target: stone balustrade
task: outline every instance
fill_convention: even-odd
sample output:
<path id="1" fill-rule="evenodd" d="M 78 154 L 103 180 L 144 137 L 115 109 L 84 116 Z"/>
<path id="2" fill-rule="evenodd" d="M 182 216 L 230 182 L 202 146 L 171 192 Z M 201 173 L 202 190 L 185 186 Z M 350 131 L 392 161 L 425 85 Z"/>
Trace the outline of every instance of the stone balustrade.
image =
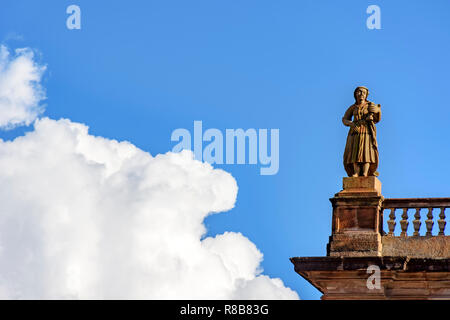
<path id="1" fill-rule="evenodd" d="M 445 236 L 446 216 L 450 216 L 450 198 L 435 198 L 387 199 L 382 196 L 381 183 L 377 178 L 373 177 L 343 177 L 343 189 L 330 199 L 333 208 L 331 233 L 327 247 L 327 257 L 295 257 L 291 259 L 296 271 L 323 293 L 322 300 L 355 299 L 450 299 L 450 235 Z M 368 271 L 378 269 L 379 288 L 375 288 L 367 282 L 371 277 Z"/>
<path id="2" fill-rule="evenodd" d="M 450 207 L 450 198 L 402 198 L 398 199 L 384 199 L 382 206 L 382 214 L 385 218 L 388 231 L 386 235 L 391 237 L 395 236 L 406 237 L 410 236 L 415 237 L 424 236 L 428 237 L 433 236 L 444 236 L 446 223 L 446 209 Z M 421 225 L 425 226 L 426 231 L 421 231 Z M 400 225 L 400 230 L 396 230 L 396 225 Z M 409 225 L 412 220 L 412 228 L 408 229 Z M 438 227 L 433 231 L 435 224 Z M 389 214 L 387 218 L 387 211 Z"/>

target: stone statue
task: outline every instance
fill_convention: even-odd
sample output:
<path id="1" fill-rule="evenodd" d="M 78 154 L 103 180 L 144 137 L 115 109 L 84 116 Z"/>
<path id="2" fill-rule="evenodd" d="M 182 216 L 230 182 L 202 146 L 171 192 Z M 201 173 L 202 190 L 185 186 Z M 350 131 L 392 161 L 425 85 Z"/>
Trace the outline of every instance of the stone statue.
<path id="1" fill-rule="evenodd" d="M 381 120 L 381 109 L 379 104 L 377 105 L 367 100 L 369 92 L 366 87 L 358 86 L 354 92 L 355 103 L 347 109 L 342 120 L 343 124 L 350 127 L 345 148 L 343 160 L 345 169 L 349 177 L 366 176 L 378 176 L 377 168 L 379 161 L 379 157 L 376 136 L 376 129 L 375 124 Z"/>

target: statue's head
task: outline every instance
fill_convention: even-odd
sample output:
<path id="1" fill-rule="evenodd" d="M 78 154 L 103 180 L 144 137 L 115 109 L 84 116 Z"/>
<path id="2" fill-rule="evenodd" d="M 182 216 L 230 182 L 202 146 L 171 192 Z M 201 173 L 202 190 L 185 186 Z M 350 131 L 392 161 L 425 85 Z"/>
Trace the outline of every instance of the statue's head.
<path id="1" fill-rule="evenodd" d="M 367 99 L 369 92 L 368 88 L 367 88 L 363 86 L 358 86 L 354 91 L 354 97 L 356 101 L 367 101 Z"/>

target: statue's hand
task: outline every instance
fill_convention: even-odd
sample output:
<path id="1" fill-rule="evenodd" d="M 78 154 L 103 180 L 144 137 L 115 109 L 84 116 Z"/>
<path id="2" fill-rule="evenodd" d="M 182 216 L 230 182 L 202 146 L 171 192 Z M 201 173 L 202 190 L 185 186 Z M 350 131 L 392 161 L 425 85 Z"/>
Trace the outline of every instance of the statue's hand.
<path id="1" fill-rule="evenodd" d="M 371 104 L 368 109 L 369 112 L 372 113 L 378 113 L 380 110 L 380 105 Z"/>

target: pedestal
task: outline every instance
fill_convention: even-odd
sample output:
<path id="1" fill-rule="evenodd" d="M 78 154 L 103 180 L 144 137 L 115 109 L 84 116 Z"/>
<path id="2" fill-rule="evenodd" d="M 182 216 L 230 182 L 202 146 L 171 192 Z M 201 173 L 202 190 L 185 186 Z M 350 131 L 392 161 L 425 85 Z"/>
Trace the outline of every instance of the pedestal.
<path id="1" fill-rule="evenodd" d="M 332 234 L 327 249 L 327 256 L 359 257 L 364 256 L 382 256 L 382 244 L 381 240 L 382 226 L 381 210 L 383 198 L 381 194 L 381 183 L 375 176 L 369 177 L 349 177 L 343 178 L 343 190 L 338 193 L 330 200 L 333 206 L 332 229 Z"/>

